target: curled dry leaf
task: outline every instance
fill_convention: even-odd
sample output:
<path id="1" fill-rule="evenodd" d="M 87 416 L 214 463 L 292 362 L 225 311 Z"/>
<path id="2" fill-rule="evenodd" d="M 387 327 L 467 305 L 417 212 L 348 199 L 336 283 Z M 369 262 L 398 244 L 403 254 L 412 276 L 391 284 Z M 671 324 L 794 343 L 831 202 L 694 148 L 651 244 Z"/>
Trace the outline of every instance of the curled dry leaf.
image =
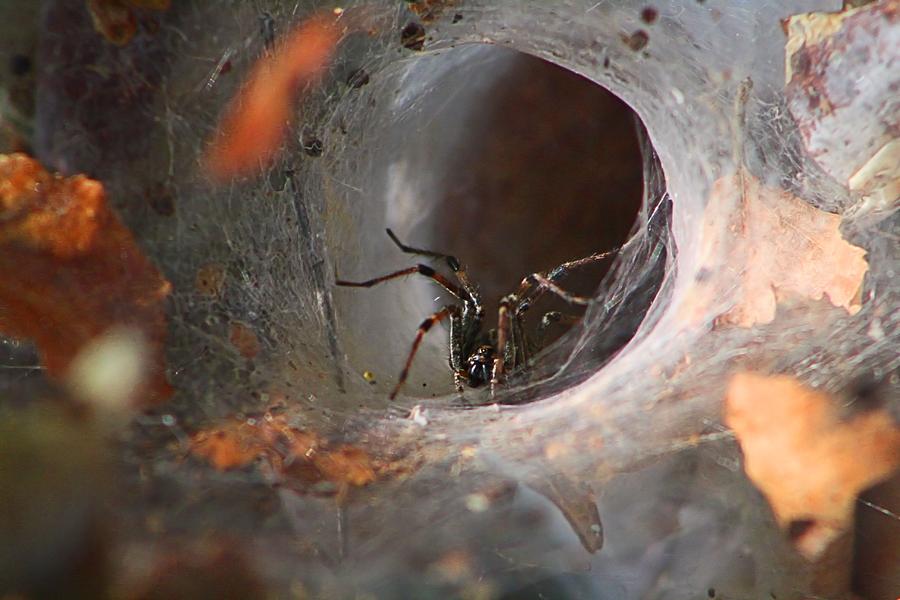
<path id="1" fill-rule="evenodd" d="M 137 30 L 137 19 L 133 9 L 140 9 L 167 10 L 172 0 L 87 0 L 87 5 L 93 21 L 95 29 L 109 41 L 117 45 L 124 45 L 131 41 Z"/>
<path id="2" fill-rule="evenodd" d="M 284 415 L 274 415 L 268 413 L 262 419 L 231 421 L 222 426 L 200 431 L 192 436 L 190 451 L 196 456 L 205 459 L 216 469 L 226 470 L 244 467 L 258 460 L 266 460 L 276 472 L 299 483 L 312 484 L 325 480 L 340 485 L 363 486 L 376 480 L 376 464 L 363 449 L 345 445 L 333 448 L 326 441 L 316 434 L 298 429 L 289 425 Z"/>
<path id="3" fill-rule="evenodd" d="M 433 22 L 440 18 L 446 11 L 454 7 L 458 4 L 457 0 L 415 0 L 408 3 L 409 9 L 419 16 L 424 23 L 428 24 Z"/>
<path id="4" fill-rule="evenodd" d="M 874 409 L 843 420 L 833 398 L 806 387 L 791 377 L 742 373 L 734 376 L 728 386 L 725 410 L 725 422 L 734 430 L 744 455 L 744 467 L 748 476 L 766 496 L 780 525 L 794 532 L 798 549 L 810 559 L 820 556 L 832 541 L 852 527 L 855 499 L 860 492 L 886 478 L 900 466 L 900 428 L 886 412 Z"/>
<path id="5" fill-rule="evenodd" d="M 106 205 L 104 189 L 100 183 L 80 175 L 68 178 L 50 174 L 36 161 L 22 154 L 0 155 L 0 334 L 35 341 L 49 376 L 59 378 L 65 376 L 75 356 L 90 343 L 115 327 L 123 326 L 140 331 L 148 348 L 145 385 L 134 397 L 141 403 L 162 400 L 171 392 L 164 374 L 163 348 L 166 326 L 163 302 L 172 288 L 138 248 L 131 234 Z"/>
<path id="6" fill-rule="evenodd" d="M 839 229 L 841 220 L 839 216 L 819 210 L 786 191 L 767 187 L 748 174 L 739 174 L 716 181 L 704 217 L 704 240 L 700 257 L 701 270 L 712 275 L 698 281 L 682 310 L 682 315 L 690 319 L 701 319 L 712 310 L 718 310 L 716 303 L 734 299 L 730 306 L 723 306 L 719 322 L 730 323 L 745 327 L 772 322 L 778 302 L 787 298 L 817 300 L 825 296 L 833 305 L 842 307 L 852 314 L 860 309 L 858 298 L 867 266 L 864 250 L 844 240 Z"/>

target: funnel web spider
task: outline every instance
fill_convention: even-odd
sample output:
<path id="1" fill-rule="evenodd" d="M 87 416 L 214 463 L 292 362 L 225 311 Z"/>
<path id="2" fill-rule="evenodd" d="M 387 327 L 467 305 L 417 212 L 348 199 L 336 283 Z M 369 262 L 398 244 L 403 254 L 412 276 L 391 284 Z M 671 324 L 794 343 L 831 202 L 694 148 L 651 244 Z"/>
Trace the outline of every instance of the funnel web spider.
<path id="1" fill-rule="evenodd" d="M 538 327 L 534 341 L 527 338 L 524 326 L 524 315 L 545 292 L 553 293 L 570 304 L 585 306 L 591 299 L 571 294 L 556 284 L 572 269 L 603 260 L 617 252 L 619 248 L 564 263 L 549 271 L 534 273 L 525 277 L 516 292 L 504 296 L 499 303 L 497 329 L 485 331 L 483 327 L 484 309 L 479 291 L 472 283 L 464 267 L 455 256 L 404 245 L 391 230 L 387 229 L 387 234 L 402 252 L 444 261 L 455 275 L 455 283 L 428 265 L 419 264 L 364 281 L 356 282 L 338 279 L 335 285 L 347 287 L 371 287 L 393 279 L 415 274 L 429 278 L 453 295 L 459 303 L 445 306 L 425 319 L 418 327 L 411 349 L 390 398 L 394 399 L 406 381 L 413 361 L 425 334 L 436 324 L 449 319 L 449 362 L 457 391 L 462 392 L 465 385 L 475 388 L 490 382 L 492 391 L 503 382 L 506 374 L 527 364 L 533 352 L 541 347 L 545 331 L 552 323 L 577 321 L 578 318 L 553 311 L 544 314 Z"/>

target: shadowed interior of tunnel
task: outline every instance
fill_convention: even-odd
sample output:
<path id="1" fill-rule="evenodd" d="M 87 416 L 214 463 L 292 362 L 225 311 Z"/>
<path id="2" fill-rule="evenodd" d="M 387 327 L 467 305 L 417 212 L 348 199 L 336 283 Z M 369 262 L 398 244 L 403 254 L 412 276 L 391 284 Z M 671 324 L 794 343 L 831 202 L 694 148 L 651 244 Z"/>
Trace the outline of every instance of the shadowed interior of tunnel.
<path id="1" fill-rule="evenodd" d="M 383 231 L 390 226 L 404 243 L 458 256 L 483 298 L 485 331 L 496 327 L 498 305 L 502 296 L 516 291 L 525 275 L 548 271 L 565 262 L 618 248 L 634 233 L 645 194 L 644 185 L 650 150 L 634 111 L 606 89 L 559 66 L 525 54 L 493 46 L 466 46 L 436 55 L 424 55 L 400 71 L 384 74 L 380 86 L 374 85 L 373 98 L 390 100 L 391 130 L 378 138 L 391 152 L 379 148 L 375 164 L 385 175 L 377 191 L 384 204 L 383 214 L 369 209 L 357 219 L 356 243 L 338 239 L 339 254 L 333 257 L 339 278 L 361 281 L 424 261 L 454 279 L 445 262 L 402 254 Z M 343 340 L 350 366 L 349 379 L 359 381 L 364 372 L 382 392 L 394 386 L 421 320 L 455 300 L 451 295 L 424 277 L 406 277 L 366 289 L 340 289 L 335 292 L 342 324 L 351 335 Z M 447 365 L 448 335 L 438 327 L 424 339 L 404 391 L 408 396 L 437 396 L 452 392 L 452 374 Z M 613 256 L 570 271 L 558 284 L 570 293 L 591 298 L 617 258 Z M 546 293 L 528 311 L 524 329 L 532 338 L 543 314 L 553 310 L 573 317 L 577 330 L 585 310 Z M 563 322 L 548 327 L 542 347 L 549 347 L 571 327 Z M 637 324 L 632 322 L 615 347 L 603 349 L 606 357 L 626 343 Z M 399 93 L 390 80 L 402 81 L 407 90 Z"/>

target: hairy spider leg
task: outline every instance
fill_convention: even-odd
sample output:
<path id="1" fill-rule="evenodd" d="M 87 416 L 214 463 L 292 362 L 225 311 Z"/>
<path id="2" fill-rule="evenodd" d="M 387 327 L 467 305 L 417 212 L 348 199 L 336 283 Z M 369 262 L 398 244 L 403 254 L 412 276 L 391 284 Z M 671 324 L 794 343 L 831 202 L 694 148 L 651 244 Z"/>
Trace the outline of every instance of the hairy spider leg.
<path id="1" fill-rule="evenodd" d="M 404 244 L 399 239 L 389 227 L 386 231 L 391 240 L 395 243 L 402 252 L 415 255 L 427 256 L 433 258 L 445 260 L 450 268 L 455 272 L 461 268 L 461 263 L 455 256 L 430 250 L 417 248 Z"/>
<path id="2" fill-rule="evenodd" d="M 423 264 L 418 265 L 404 269 L 399 270 L 388 274 L 361 282 L 356 282 L 339 279 L 336 279 L 335 284 L 339 286 L 350 287 L 370 287 L 394 279 L 418 273 L 433 280 L 456 297 L 461 299 L 465 299 L 468 293 L 454 284 L 441 274 L 436 272 L 433 268 Z"/>
<path id="3" fill-rule="evenodd" d="M 581 305 L 587 305 L 591 299 L 568 293 L 555 283 L 561 279 L 571 270 L 577 268 L 603 260 L 619 252 L 623 247 L 619 246 L 611 250 L 593 254 L 589 256 L 565 262 L 545 273 L 534 273 L 524 278 L 517 293 L 520 301 L 515 312 L 520 315 L 529 309 L 531 305 L 546 291 L 550 291 L 569 303 Z"/>
<path id="4" fill-rule="evenodd" d="M 407 379 L 411 365 L 413 361 L 424 336 L 434 325 L 451 316 L 451 321 L 459 316 L 459 308 L 455 305 L 448 305 L 426 318 L 419 326 L 410 351 L 397 383 L 389 396 L 390 400 L 394 400 Z"/>
<path id="5" fill-rule="evenodd" d="M 454 383 L 457 392 L 463 392 L 465 387 L 465 381 L 466 373 L 463 367 L 463 363 L 465 359 L 464 351 L 465 339 L 464 317 L 460 318 L 459 314 L 451 314 L 450 319 L 449 336 L 450 340 L 449 355 L 449 363 L 453 373 Z"/>
<path id="6" fill-rule="evenodd" d="M 413 247 L 403 243 L 399 239 L 389 227 L 386 231 L 391 240 L 395 243 L 402 252 L 415 255 L 427 256 L 432 258 L 445 260 L 449 267 L 454 273 L 462 288 L 469 296 L 468 300 L 474 303 L 476 309 L 481 313 L 481 298 L 477 289 L 470 281 L 467 271 L 460 261 L 455 256 L 431 250 Z M 457 296 L 464 300 L 467 299 L 463 296 Z"/>
<path id="7" fill-rule="evenodd" d="M 496 346 L 497 351 L 495 356 L 492 370 L 491 385 L 492 392 L 501 381 L 504 375 L 509 358 L 511 326 L 510 325 L 511 320 L 510 316 L 511 310 L 517 302 L 516 296 L 511 294 L 501 299 L 498 311 L 498 324 L 496 332 L 497 341 Z"/>
<path id="8" fill-rule="evenodd" d="M 455 256 L 431 250 L 414 247 L 403 243 L 389 227 L 386 231 L 389 237 L 402 252 L 415 255 L 419 255 L 445 260 L 453 272 L 463 293 L 455 294 L 462 302 L 462 309 L 460 318 L 451 320 L 451 337 L 450 344 L 451 366 L 455 373 L 454 378 L 458 391 L 462 391 L 462 384 L 465 374 L 463 363 L 468 355 L 475 350 L 481 336 L 484 311 L 481 295 L 479 291 L 469 278 L 466 268 Z M 454 352 L 458 359 L 456 367 L 452 364 Z"/>
<path id="9" fill-rule="evenodd" d="M 532 276 L 539 285 L 539 289 L 550 291 L 568 303 L 578 305 L 585 306 L 590 302 L 591 298 L 576 295 L 569 292 L 560 287 L 552 280 L 540 273 L 535 273 Z"/>

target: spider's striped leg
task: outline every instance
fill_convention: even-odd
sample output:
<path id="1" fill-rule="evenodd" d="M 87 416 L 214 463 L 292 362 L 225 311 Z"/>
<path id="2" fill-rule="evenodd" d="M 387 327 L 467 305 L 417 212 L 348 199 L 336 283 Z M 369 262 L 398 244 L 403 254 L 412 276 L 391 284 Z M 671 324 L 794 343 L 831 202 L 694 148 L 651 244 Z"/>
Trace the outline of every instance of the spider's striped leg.
<path id="1" fill-rule="evenodd" d="M 425 249 L 416 248 L 402 243 L 390 228 L 387 228 L 386 231 L 388 235 L 398 248 L 403 252 L 409 254 L 425 256 L 438 259 L 442 259 L 446 261 L 451 270 L 456 271 L 460 269 L 461 262 L 454 256 L 443 253 Z"/>
<path id="2" fill-rule="evenodd" d="M 382 276 L 359 282 L 336 279 L 335 284 L 339 286 L 350 287 L 371 287 L 390 280 L 414 274 L 420 274 L 431 279 L 458 298 L 466 297 L 464 292 L 456 285 L 427 265 L 419 264 L 412 267 L 396 271 Z"/>
<path id="3" fill-rule="evenodd" d="M 548 277 L 555 282 L 563 277 L 572 269 L 603 260 L 619 252 L 623 248 L 620 246 L 608 251 L 594 254 L 589 256 L 563 263 L 550 271 Z"/>
<path id="4" fill-rule="evenodd" d="M 571 293 L 561 288 L 550 278 L 539 273 L 536 273 L 532 275 L 538 285 L 540 290 L 546 290 L 555 294 L 563 300 L 571 304 L 586 306 L 590 302 L 591 298 L 579 296 Z"/>
<path id="5" fill-rule="evenodd" d="M 517 297 L 512 294 L 501 299 L 498 314 L 497 341 L 496 353 L 493 364 L 491 380 L 491 389 L 493 394 L 496 387 L 503 379 L 507 362 L 512 367 L 515 360 L 516 346 L 516 340 L 511 338 L 513 336 L 511 319 L 515 318 L 514 310 L 518 302 Z"/>
<path id="6" fill-rule="evenodd" d="M 608 251 L 593 254 L 589 256 L 563 263 L 545 273 L 535 273 L 523 278 L 517 295 L 521 298 L 517 311 L 518 314 L 522 314 L 546 291 L 551 291 L 566 301 L 573 304 L 586 305 L 590 299 L 570 294 L 558 286 L 556 282 L 566 276 L 571 270 L 606 259 L 620 251 L 621 246 Z"/>
<path id="7" fill-rule="evenodd" d="M 388 228 L 386 231 L 388 235 L 401 251 L 408 254 L 427 256 L 432 258 L 445 260 L 448 266 L 454 273 L 464 294 L 456 293 L 457 297 L 470 300 L 477 306 L 480 306 L 481 300 L 477 289 L 471 282 L 465 268 L 456 256 L 430 250 L 413 247 L 405 244 L 399 240 L 392 230 Z M 469 295 L 467 299 L 465 295 Z"/>
<path id="8" fill-rule="evenodd" d="M 463 354 L 463 333 L 462 320 L 458 312 L 450 313 L 450 334 L 449 361 L 451 369 L 453 372 L 454 382 L 457 392 L 461 392 L 464 390 L 466 373 L 463 367 L 463 362 L 466 358 Z"/>
<path id="9" fill-rule="evenodd" d="M 418 329 L 408 356 L 397 382 L 389 397 L 393 401 L 408 377 L 409 371 L 412 363 L 424 336 L 434 325 L 449 317 L 459 317 L 459 308 L 455 305 L 448 305 L 426 318 L 420 325 Z"/>

